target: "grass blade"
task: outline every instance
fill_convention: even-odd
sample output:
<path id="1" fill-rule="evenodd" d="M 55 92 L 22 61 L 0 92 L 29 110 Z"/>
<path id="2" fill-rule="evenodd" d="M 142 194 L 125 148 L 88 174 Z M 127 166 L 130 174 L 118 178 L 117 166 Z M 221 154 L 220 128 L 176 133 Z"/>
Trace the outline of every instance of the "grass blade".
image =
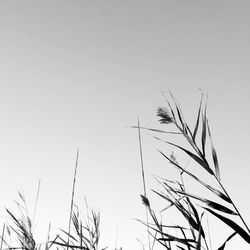
<path id="1" fill-rule="evenodd" d="M 196 123 L 193 134 L 192 136 L 194 141 L 195 141 L 195 138 L 198 130 L 200 117 L 202 103 L 203 97 L 203 93 L 200 101 L 200 103 L 198 113 Z"/>
<path id="2" fill-rule="evenodd" d="M 224 242 L 222 246 L 217 249 L 219 250 L 224 250 L 225 247 L 227 242 L 237 234 L 235 231 L 233 234 L 229 236 L 225 242 Z"/>
<path id="3" fill-rule="evenodd" d="M 168 144 L 176 147 L 180 149 L 186 153 L 188 155 L 195 161 L 200 165 L 208 172 L 212 175 L 214 175 L 214 173 L 210 167 L 209 166 L 207 162 L 196 155 L 194 154 L 182 147 L 173 143 L 166 141 L 163 140 L 157 137 L 153 137 L 156 139 L 164 142 Z"/>
<path id="4" fill-rule="evenodd" d="M 236 232 L 249 244 L 250 244 L 250 236 L 246 231 L 233 221 L 219 214 L 208 208 L 202 207 L 218 218 L 223 222 L 233 229 Z"/>
<path id="5" fill-rule="evenodd" d="M 232 204 L 232 202 L 230 198 L 226 195 L 220 191 L 216 189 L 202 181 L 197 177 L 190 172 L 183 168 L 179 165 L 172 161 L 170 157 L 166 156 L 162 151 L 158 150 L 163 156 L 167 159 L 175 166 L 192 178 L 208 189 L 222 199 L 227 202 L 231 204 Z"/>
<path id="6" fill-rule="evenodd" d="M 189 197 L 192 198 L 196 199 L 202 202 L 206 203 L 206 205 L 212 208 L 220 211 L 221 212 L 222 212 L 234 215 L 238 215 L 237 213 L 226 207 L 220 204 L 210 200 L 203 198 L 197 196 L 192 194 L 189 194 L 183 191 L 178 191 L 177 189 L 176 192 L 177 192 L 184 195 Z"/>
<path id="7" fill-rule="evenodd" d="M 148 130 L 151 131 L 160 133 L 173 134 L 182 134 L 179 132 L 174 132 L 162 130 L 156 129 L 145 127 L 140 127 L 140 129 Z M 135 128 L 138 129 L 138 126 L 131 126 L 131 128 Z"/>
<path id="8" fill-rule="evenodd" d="M 202 234 L 202 230 L 201 221 L 203 216 L 203 212 L 201 216 L 201 217 L 199 221 L 200 221 L 200 229 L 199 230 L 197 243 L 196 250 L 201 250 L 201 241 L 202 237 L 201 239 Z"/>
<path id="9" fill-rule="evenodd" d="M 206 138 L 206 129 L 207 131 L 206 124 L 207 124 L 206 119 L 206 109 L 205 107 L 204 115 L 202 117 L 202 148 L 203 156 L 205 159 L 205 154 L 206 152 L 205 153 Z"/>
<path id="10" fill-rule="evenodd" d="M 207 119 L 207 124 L 208 132 L 210 139 L 212 154 L 214 164 L 215 168 L 215 172 L 216 176 L 220 182 L 220 179 L 221 181 L 219 166 L 217 154 L 212 140 L 211 133 L 208 122 L 208 121 Z"/>
<path id="11" fill-rule="evenodd" d="M 157 238 L 157 241 L 161 242 L 161 241 L 165 242 L 168 241 L 174 241 L 178 242 L 187 246 L 187 245 L 193 248 L 196 248 L 191 244 L 189 243 L 196 243 L 196 241 L 192 239 L 185 239 L 177 237 L 167 233 L 161 231 L 149 225 L 145 225 L 147 226 L 151 229 L 158 233 L 162 235 L 162 237 L 161 238 Z M 145 224 L 144 222 L 140 221 L 141 223 Z"/>

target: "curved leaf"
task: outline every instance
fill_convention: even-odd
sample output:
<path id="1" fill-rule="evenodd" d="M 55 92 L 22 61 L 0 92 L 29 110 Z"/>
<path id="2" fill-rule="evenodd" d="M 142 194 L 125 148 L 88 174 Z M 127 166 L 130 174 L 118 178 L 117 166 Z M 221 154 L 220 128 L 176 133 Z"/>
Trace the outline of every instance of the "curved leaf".
<path id="1" fill-rule="evenodd" d="M 206 124 L 207 124 L 206 119 L 206 110 L 205 108 L 204 115 L 203 117 L 202 115 L 202 149 L 204 159 L 205 157 L 205 152 L 206 136 L 206 129 L 207 131 Z"/>
<path id="2" fill-rule="evenodd" d="M 193 134 L 192 136 L 194 141 L 195 141 L 195 139 L 198 129 L 199 125 L 200 115 L 202 103 L 203 95 L 202 96 L 200 102 L 198 113 L 196 123 Z"/>
<path id="3" fill-rule="evenodd" d="M 222 246 L 217 249 L 219 250 L 224 250 L 225 247 L 227 242 L 237 234 L 235 231 L 233 234 L 229 236 L 225 242 L 224 242 Z"/>
<path id="4" fill-rule="evenodd" d="M 176 191 L 179 193 L 195 199 L 196 199 L 205 203 L 210 207 L 214 209 L 219 210 L 221 212 L 222 212 L 234 215 L 238 215 L 237 213 L 226 207 L 220 204 L 210 200 L 196 196 L 196 195 L 185 193 L 187 192 L 180 191 Z"/>
<path id="5" fill-rule="evenodd" d="M 157 137 L 154 137 L 155 139 L 160 140 L 168 144 L 176 147 L 180 149 L 186 153 L 187 154 L 200 165 L 208 172 L 212 175 L 214 175 L 214 173 L 210 167 L 209 166 L 207 162 L 191 152 L 180 146 L 170 142 L 166 141 L 163 140 Z"/>
<path id="6" fill-rule="evenodd" d="M 249 244 L 250 244 L 250 236 L 246 231 L 233 221 L 219 214 L 208 208 L 202 207 L 218 218 L 230 227 L 237 233 Z"/>
<path id="7" fill-rule="evenodd" d="M 225 201 L 231 204 L 232 204 L 232 202 L 230 198 L 226 195 L 220 191 L 207 184 L 194 175 L 190 172 L 183 168 L 175 162 L 171 160 L 168 156 L 165 155 L 162 151 L 158 150 L 163 156 L 167 159 L 175 166 L 180 169 L 180 170 L 188 175 L 194 179 L 202 185 L 204 186 L 219 197 Z"/>
<path id="8" fill-rule="evenodd" d="M 221 179 L 220 174 L 218 159 L 216 151 L 212 140 L 211 133 L 208 122 L 207 120 L 208 135 L 209 133 L 211 147 L 213 160 L 215 168 L 216 177 L 220 180 Z"/>

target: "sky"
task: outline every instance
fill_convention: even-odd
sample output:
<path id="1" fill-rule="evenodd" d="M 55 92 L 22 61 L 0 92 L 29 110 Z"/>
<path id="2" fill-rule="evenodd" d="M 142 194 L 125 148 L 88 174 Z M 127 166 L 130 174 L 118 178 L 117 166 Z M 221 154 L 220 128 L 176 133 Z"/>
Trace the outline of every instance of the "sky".
<path id="1" fill-rule="evenodd" d="M 138 116 L 142 126 L 158 128 L 159 124 L 156 114 L 157 107 L 165 104 L 161 92 L 171 90 L 182 106 L 187 119 L 193 120 L 200 100 L 200 88 L 208 97 L 208 116 L 219 159 L 223 181 L 246 221 L 250 224 L 248 191 L 249 187 L 250 161 L 249 132 L 250 122 L 249 114 L 250 100 L 250 2 L 246 0 L 186 1 L 157 0 L 153 1 L 132 0 L 81 1 L 49 0 L 41 1 L 0 1 L 0 156 L 0 220 L 6 220 L 5 207 L 12 207 L 18 190 L 23 191 L 31 212 L 34 206 L 39 180 L 41 184 L 37 208 L 35 234 L 43 241 L 46 237 L 48 225 L 52 221 L 52 232 L 68 224 L 76 150 L 80 150 L 76 188 L 75 201 L 84 211 L 84 196 L 90 205 L 101 212 L 102 245 L 114 248 L 116 242 L 125 249 L 142 249 L 136 238 L 145 239 L 145 229 L 135 218 L 144 219 L 145 211 L 140 199 L 142 185 L 137 131 L 129 127 L 136 124 Z M 156 150 L 163 146 L 154 140 L 149 132 L 143 131 L 142 138 L 145 171 L 148 190 L 155 186 L 154 175 L 169 176 L 173 174 Z M 237 237 L 228 244 L 228 249 L 247 249 L 247 245 Z M 225 228 L 213 227 L 216 241 Z"/>

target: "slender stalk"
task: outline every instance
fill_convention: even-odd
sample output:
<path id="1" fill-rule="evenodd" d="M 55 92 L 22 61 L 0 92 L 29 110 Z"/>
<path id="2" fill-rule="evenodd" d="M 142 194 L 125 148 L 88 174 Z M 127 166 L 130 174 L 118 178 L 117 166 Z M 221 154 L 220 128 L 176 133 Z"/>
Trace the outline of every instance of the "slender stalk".
<path id="1" fill-rule="evenodd" d="M 32 223 L 33 226 L 34 222 L 34 221 L 36 213 L 38 200 L 40 190 L 40 186 L 41 180 L 39 179 L 38 187 L 37 192 L 35 205 L 33 214 Z"/>
<path id="2" fill-rule="evenodd" d="M 70 215 L 69 220 L 68 233 L 67 246 L 67 250 L 68 250 L 70 237 L 71 227 L 71 223 L 73 210 L 74 198 L 75 188 L 76 176 L 78 164 L 79 150 L 78 148 L 76 157 L 75 168 L 73 182 L 72 193 L 71 198 Z"/>
<path id="3" fill-rule="evenodd" d="M 143 188 L 144 196 L 147 197 L 146 188 L 145 174 L 144 170 L 144 166 L 142 150 L 141 136 L 140 127 L 139 117 L 137 121 L 138 125 L 138 131 L 139 143 L 140 159 L 141 165 L 141 169 L 143 184 Z M 149 228 L 147 228 L 148 238 L 149 250 L 151 250 L 150 235 Z M 146 205 L 146 217 L 147 225 L 149 224 L 148 213 L 148 208 Z"/>
<path id="4" fill-rule="evenodd" d="M 2 231 L 1 242 L 0 249 L 2 250 L 4 240 L 5 228 L 5 224 L 4 222 Z"/>
<path id="5" fill-rule="evenodd" d="M 50 237 L 51 223 L 49 223 L 48 232 L 46 241 L 45 246 L 45 250 L 48 250 L 49 248 Z"/>
<path id="6" fill-rule="evenodd" d="M 212 249 L 211 237 L 210 232 L 209 223 L 207 218 L 207 223 L 208 233 L 209 239 L 210 249 Z"/>

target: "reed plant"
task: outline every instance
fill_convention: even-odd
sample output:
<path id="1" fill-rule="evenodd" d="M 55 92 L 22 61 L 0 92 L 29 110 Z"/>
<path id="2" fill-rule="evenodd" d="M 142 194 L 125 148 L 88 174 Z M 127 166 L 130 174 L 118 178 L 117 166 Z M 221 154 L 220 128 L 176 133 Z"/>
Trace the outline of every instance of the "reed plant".
<path id="1" fill-rule="evenodd" d="M 85 204 L 84 213 L 80 211 L 79 207 L 75 203 L 74 197 L 77 173 L 79 153 L 79 150 L 77 150 L 72 189 L 72 193 L 70 201 L 69 223 L 67 229 L 60 229 L 58 234 L 51 241 L 50 228 L 50 224 L 49 227 L 47 238 L 45 242 L 37 243 L 34 237 L 34 221 L 40 187 L 40 180 L 39 182 L 36 201 L 32 219 L 29 213 L 24 195 L 20 192 L 18 192 L 18 199 L 15 203 L 18 210 L 14 212 L 8 209 L 6 211 L 9 218 L 8 222 L 3 225 L 3 229 L 0 238 L 0 250 L 12 250 L 16 249 L 33 250 L 50 250 L 48 249 L 67 250 L 69 249 L 74 250 L 104 250 L 108 247 L 102 248 L 99 246 L 100 236 L 100 213 L 90 208 L 85 198 Z M 114 250 L 122 250 L 122 248 L 117 249 L 116 246 Z"/>
<path id="2" fill-rule="evenodd" d="M 33 223 L 29 215 L 26 202 L 24 195 L 20 192 L 18 192 L 19 199 L 20 200 L 15 202 L 18 209 L 18 214 L 15 214 L 8 209 L 6 209 L 6 211 L 10 218 L 12 223 L 8 224 L 5 226 L 7 234 L 8 240 L 5 237 L 4 230 L 1 238 L 2 239 L 1 250 L 3 247 L 3 245 L 7 245 L 8 249 L 20 249 L 35 250 L 39 249 L 39 247 L 36 242 L 33 235 Z M 7 242 L 15 243 L 14 244 L 14 246 Z"/>
<path id="3" fill-rule="evenodd" d="M 220 222 L 230 228 L 231 232 L 227 238 L 221 240 L 216 249 L 221 250 L 225 249 L 228 242 L 233 239 L 235 235 L 239 235 L 243 241 L 250 246 L 250 231 L 248 226 L 235 203 L 222 183 L 218 158 L 216 150 L 213 142 L 210 128 L 207 116 L 207 105 L 202 95 L 198 109 L 194 129 L 187 123 L 181 108 L 176 99 L 170 92 L 168 97 L 164 94 L 166 105 L 162 106 L 157 109 L 157 115 L 160 123 L 168 128 L 168 130 L 162 130 L 137 126 L 138 130 L 145 129 L 158 134 L 152 136 L 158 141 L 162 142 L 165 150 L 158 150 L 161 156 L 166 160 L 168 165 L 178 169 L 179 177 L 173 180 L 166 177 L 156 177 L 161 190 L 152 190 L 157 197 L 162 200 L 164 207 L 158 214 L 153 208 L 149 199 L 145 194 L 141 195 L 142 201 L 146 207 L 151 219 L 151 222 L 139 220 L 149 229 L 152 241 L 157 243 L 165 249 L 185 249 L 189 250 L 194 249 L 199 250 L 203 249 L 212 250 L 210 239 L 210 232 L 207 226 L 207 222 L 204 218 L 206 215 L 213 216 Z M 175 210 L 178 217 L 183 217 L 183 224 L 169 224 L 163 218 L 167 217 L 169 210 Z M 193 182 L 207 191 L 201 194 L 197 194 L 197 188 L 187 188 L 189 182 Z M 171 135 L 183 140 L 183 144 L 172 142 L 174 141 L 163 138 L 163 135 Z M 181 154 L 180 161 L 177 159 L 175 151 Z"/>
<path id="4" fill-rule="evenodd" d="M 138 220 L 146 226 L 148 239 L 146 244 L 142 243 L 143 249 L 153 250 L 157 245 L 163 249 L 171 250 L 175 249 L 184 250 L 212 250 L 210 232 L 205 217 L 212 216 L 231 230 L 230 234 L 219 242 L 215 249 L 224 250 L 229 242 L 237 235 L 250 246 L 250 229 L 235 203 L 230 196 L 222 181 L 217 153 L 213 141 L 207 115 L 207 105 L 202 94 L 193 129 L 185 120 L 182 110 L 175 97 L 170 93 L 166 101 L 166 106 L 157 108 L 157 114 L 160 123 L 169 130 L 141 127 L 138 118 L 138 125 L 133 127 L 138 129 L 142 179 L 143 185 L 143 192 L 141 199 L 146 209 L 145 220 Z M 6 209 L 9 220 L 3 226 L 1 237 L 0 250 L 18 249 L 33 250 L 47 250 L 51 249 L 74 250 L 80 249 L 85 250 L 104 250 L 109 248 L 100 246 L 100 213 L 90 208 L 85 198 L 85 215 L 81 212 L 74 199 L 78 163 L 79 151 L 77 151 L 70 204 L 68 229 L 60 229 L 58 234 L 51 241 L 50 225 L 46 242 L 38 243 L 34 237 L 34 221 L 40 185 L 39 183 L 35 208 L 31 217 L 29 213 L 24 195 L 18 192 L 19 200 L 15 202 L 17 207 L 17 212 Z M 163 176 L 155 178 L 160 188 L 151 190 L 161 202 L 163 207 L 160 211 L 151 204 L 148 194 L 145 178 L 145 172 L 143 160 L 141 134 L 142 129 L 155 133 L 153 137 L 164 145 L 164 150 L 158 150 L 159 154 L 166 160 L 168 165 L 177 169 L 179 178 L 173 179 Z M 178 218 L 184 219 L 181 223 L 170 224 L 167 219 L 169 210 L 176 210 Z M 204 189 L 205 193 L 197 193 L 197 189 L 190 188 L 189 181 Z M 162 136 L 170 135 L 178 138 L 178 142 L 166 139 Z M 182 157 L 177 157 L 175 152 L 179 153 Z M 182 139 L 183 144 L 178 143 Z"/>

